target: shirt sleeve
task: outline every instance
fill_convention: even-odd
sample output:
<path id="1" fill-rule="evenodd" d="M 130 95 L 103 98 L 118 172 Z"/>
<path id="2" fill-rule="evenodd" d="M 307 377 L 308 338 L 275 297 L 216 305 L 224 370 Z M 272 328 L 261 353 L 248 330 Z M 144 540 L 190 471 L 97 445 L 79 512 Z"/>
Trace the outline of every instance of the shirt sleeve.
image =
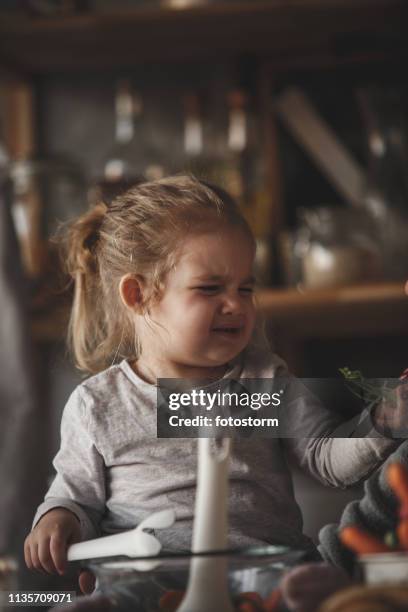
<path id="1" fill-rule="evenodd" d="M 287 383 L 280 421 L 285 445 L 298 463 L 313 476 L 327 485 L 342 488 L 358 483 L 365 478 L 383 462 L 398 446 L 400 441 L 383 436 L 369 424 L 361 422 L 360 416 L 344 422 L 336 413 L 325 408 L 317 396 L 300 381 L 292 377 L 287 377 Z"/>
<path id="2" fill-rule="evenodd" d="M 78 387 L 71 395 L 64 409 L 61 424 L 61 446 L 53 461 L 53 465 L 56 471 L 56 475 L 46 495 L 43 503 L 38 507 L 33 523 L 33 528 L 45 513 L 56 507 L 63 507 L 74 513 L 80 522 L 82 540 L 91 539 L 100 535 L 99 525 L 101 517 L 105 510 L 105 467 L 103 458 L 96 446 L 89 426 L 85 403 Z"/>

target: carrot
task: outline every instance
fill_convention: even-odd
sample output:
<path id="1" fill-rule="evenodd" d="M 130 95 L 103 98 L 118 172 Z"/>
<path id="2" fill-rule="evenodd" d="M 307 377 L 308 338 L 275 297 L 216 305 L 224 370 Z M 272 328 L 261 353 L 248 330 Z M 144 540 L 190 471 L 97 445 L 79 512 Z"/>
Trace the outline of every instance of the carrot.
<path id="1" fill-rule="evenodd" d="M 387 480 L 389 485 L 399 499 L 402 504 L 405 508 L 408 504 L 408 471 L 406 467 L 402 464 L 398 462 L 393 462 L 388 466 L 387 471 Z"/>
<path id="2" fill-rule="evenodd" d="M 378 539 L 367 532 L 354 526 L 344 527 L 340 533 L 340 539 L 343 544 L 359 555 L 363 554 L 389 552 L 393 550 Z"/>
<path id="3" fill-rule="evenodd" d="M 241 612 L 264 612 L 264 603 L 261 597 L 258 593 L 254 592 L 244 592 L 240 593 L 237 599 L 237 609 Z"/>
<path id="4" fill-rule="evenodd" d="M 400 505 L 399 512 L 399 516 L 400 520 L 407 519 L 408 519 L 408 502 L 404 502 L 404 503 Z"/>
<path id="5" fill-rule="evenodd" d="M 175 612 L 181 603 L 185 593 L 184 591 L 178 591 L 174 590 L 172 591 L 168 591 L 164 593 L 160 599 L 159 604 L 159 609 L 165 612 Z"/>
<path id="6" fill-rule="evenodd" d="M 278 607 L 282 598 L 282 594 L 280 590 L 281 589 L 274 589 L 264 601 L 264 606 L 265 612 L 276 612 L 278 609 Z"/>
<path id="7" fill-rule="evenodd" d="M 264 607 L 260 608 L 258 605 L 253 602 L 249 601 L 243 601 L 238 604 L 237 611 L 240 612 L 264 612 Z"/>
<path id="8" fill-rule="evenodd" d="M 397 527 L 397 531 L 398 541 L 401 548 L 405 550 L 408 550 L 408 519 L 406 518 L 400 521 Z"/>

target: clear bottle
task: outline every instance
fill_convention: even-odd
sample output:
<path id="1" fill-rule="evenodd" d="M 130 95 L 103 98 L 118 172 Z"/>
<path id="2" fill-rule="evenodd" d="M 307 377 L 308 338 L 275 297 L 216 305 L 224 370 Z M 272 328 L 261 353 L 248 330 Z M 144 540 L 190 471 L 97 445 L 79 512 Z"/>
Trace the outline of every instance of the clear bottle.
<path id="1" fill-rule="evenodd" d="M 194 93 L 188 93 L 184 98 L 184 169 L 192 173 L 199 178 L 209 181 L 227 190 L 236 200 L 241 205 L 244 198 L 244 186 L 241 173 L 241 156 L 246 146 L 246 116 L 241 104 L 242 98 L 234 97 L 235 104 L 231 104 L 228 115 L 228 127 L 224 138 L 219 139 L 219 127 L 216 116 L 212 116 L 210 124 L 204 125 L 203 115 L 199 96 Z"/>
<path id="2" fill-rule="evenodd" d="M 386 276 L 389 280 L 405 280 L 408 263 L 408 172 L 408 129 L 400 93 L 392 89 L 365 88 L 357 92 L 361 112 L 367 136 L 368 152 L 367 184 L 363 200 L 364 207 L 376 224 L 379 244 L 381 245 Z"/>
<path id="3" fill-rule="evenodd" d="M 248 200 L 248 196 L 246 175 L 248 156 L 248 118 L 246 106 L 247 100 L 245 93 L 239 89 L 228 94 L 228 123 L 227 146 L 224 167 L 224 179 L 226 188 L 231 194 L 240 206 L 245 216 L 247 216 Z"/>
<path id="4" fill-rule="evenodd" d="M 115 99 L 115 143 L 112 149 L 108 154 L 103 166 L 103 179 L 108 183 L 136 183 L 146 180 L 153 180 L 161 178 L 167 173 L 160 155 L 145 138 L 143 130 L 143 104 L 141 96 L 133 92 L 130 80 L 124 79 L 117 83 Z"/>
<path id="5" fill-rule="evenodd" d="M 228 95 L 228 130 L 227 147 L 223 167 L 225 188 L 231 193 L 239 205 L 256 238 L 257 248 L 255 263 L 255 274 L 260 285 L 268 285 L 272 282 L 273 255 L 273 243 L 270 237 L 271 229 L 269 225 L 269 202 L 262 142 L 259 132 L 259 125 L 249 105 L 249 97 L 244 90 L 233 90 Z"/>
<path id="6" fill-rule="evenodd" d="M 183 170 L 192 174 L 198 178 L 209 179 L 207 165 L 204 158 L 203 143 L 203 124 L 200 101 L 198 94 L 194 93 L 188 93 L 183 97 L 184 115 L 184 123 L 183 146 L 184 155 L 183 166 Z"/>
<path id="7" fill-rule="evenodd" d="M 249 96 L 242 90 L 233 90 L 227 95 L 228 107 L 228 127 L 225 152 L 223 158 L 223 182 L 226 188 L 239 204 L 244 215 L 251 226 L 256 236 L 264 233 L 265 227 L 260 228 L 257 219 L 257 211 L 260 196 L 265 194 L 265 183 L 263 174 L 262 153 L 259 143 L 260 139 L 257 134 L 257 125 L 254 117 L 249 108 Z"/>
<path id="8" fill-rule="evenodd" d="M 216 132 L 214 128 L 214 117 L 211 117 L 211 122 L 204 121 L 201 99 L 197 93 L 188 93 L 184 98 L 184 153 L 183 170 L 189 172 L 198 178 L 219 186 L 226 188 L 223 178 L 223 170 L 224 159 L 217 149 L 217 145 Z"/>

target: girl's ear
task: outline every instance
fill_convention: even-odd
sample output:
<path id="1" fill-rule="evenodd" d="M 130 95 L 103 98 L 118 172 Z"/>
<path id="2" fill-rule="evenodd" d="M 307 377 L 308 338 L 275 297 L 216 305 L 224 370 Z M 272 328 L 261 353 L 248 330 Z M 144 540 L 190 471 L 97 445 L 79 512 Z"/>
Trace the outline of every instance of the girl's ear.
<path id="1" fill-rule="evenodd" d="M 143 302 L 143 277 L 127 274 L 121 278 L 119 286 L 120 297 L 124 305 L 128 308 L 134 310 L 139 310 Z"/>

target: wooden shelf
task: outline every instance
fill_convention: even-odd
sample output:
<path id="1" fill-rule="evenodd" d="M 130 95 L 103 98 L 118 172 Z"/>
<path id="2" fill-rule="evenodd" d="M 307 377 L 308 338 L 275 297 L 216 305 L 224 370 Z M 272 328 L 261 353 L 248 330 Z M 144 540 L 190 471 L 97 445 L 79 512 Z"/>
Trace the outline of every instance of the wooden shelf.
<path id="1" fill-rule="evenodd" d="M 277 333 L 299 338 L 362 336 L 376 336 L 388 334 L 408 333 L 408 298 L 404 292 L 404 282 L 363 285 L 321 290 L 312 290 L 301 292 L 297 290 L 277 290 L 267 289 L 259 292 L 258 299 L 260 311 Z"/>
<path id="2" fill-rule="evenodd" d="M 218 60 L 223 57 L 253 55 L 285 58 L 289 55 L 301 57 L 307 47 L 318 54 L 324 48 L 336 53 L 336 44 L 340 54 L 347 53 L 347 36 L 352 38 L 361 51 L 362 42 L 376 54 L 384 43 L 386 49 L 397 48 L 400 56 L 401 46 L 406 46 L 407 24 L 407 3 L 403 0 L 255 0 L 225 4 L 221 3 L 181 10 L 155 6 L 111 13 L 92 13 L 61 18 L 31 18 L 1 12 L 0 29 L 0 66 L 4 69 L 30 74 L 116 69 L 142 65 L 147 62 Z"/>

